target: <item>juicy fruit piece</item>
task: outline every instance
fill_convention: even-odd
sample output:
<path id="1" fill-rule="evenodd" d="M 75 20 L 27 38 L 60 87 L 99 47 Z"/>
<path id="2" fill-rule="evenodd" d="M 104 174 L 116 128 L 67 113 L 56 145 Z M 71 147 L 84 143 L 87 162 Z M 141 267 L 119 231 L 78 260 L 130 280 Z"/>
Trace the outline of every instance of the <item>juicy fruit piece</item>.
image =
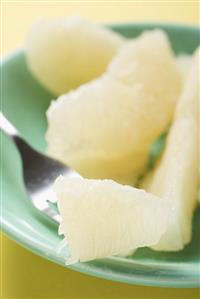
<path id="1" fill-rule="evenodd" d="M 137 87 L 139 90 L 143 90 L 146 96 L 145 106 L 139 107 L 143 113 L 156 117 L 164 118 L 163 122 L 169 121 L 169 113 L 171 115 L 178 96 L 180 91 L 180 77 L 175 63 L 175 59 L 166 34 L 160 30 L 154 30 L 145 32 L 137 38 L 127 43 L 120 49 L 119 53 L 111 62 L 108 68 L 108 74 L 124 83 L 124 84 Z M 157 115 L 155 112 L 155 105 L 157 108 Z M 167 112 L 162 112 L 167 108 Z M 140 98 L 135 102 L 140 101 Z"/>
<path id="2" fill-rule="evenodd" d="M 161 238 L 160 242 L 152 247 L 156 250 L 167 251 L 177 251 L 182 249 L 185 244 L 189 243 L 191 239 L 192 217 L 196 205 L 198 180 L 198 169 L 197 162 L 198 158 L 197 119 L 197 112 L 198 86 L 197 82 L 198 74 L 198 65 L 195 58 L 181 97 L 176 110 L 175 120 L 170 130 L 167 140 L 167 144 L 160 164 L 156 170 L 149 187 L 146 189 L 150 192 L 162 198 L 173 206 L 173 212 L 171 216 L 170 224 L 166 232 Z"/>
<path id="3" fill-rule="evenodd" d="M 50 20 L 42 19 L 38 20 L 30 32 L 27 39 L 26 51 L 28 66 L 37 79 L 47 88 L 52 92 L 57 95 L 67 92 L 67 91 L 95 78 L 102 74 L 105 70 L 112 57 L 116 54 L 119 48 L 124 43 L 124 38 L 108 29 L 88 21 L 79 17 L 72 17 L 68 18 L 62 18 Z"/>
<path id="4" fill-rule="evenodd" d="M 74 169 L 78 171 L 81 175 L 92 178 L 128 178 L 132 172 L 136 173 L 144 167 L 146 162 L 146 156 L 143 151 L 147 151 L 145 139 L 150 138 L 151 132 L 145 131 L 144 122 L 139 129 L 138 124 L 142 119 L 135 109 L 133 100 L 138 91 L 133 88 L 127 87 L 117 81 L 112 79 L 107 76 L 103 77 L 87 85 L 81 87 L 76 91 L 60 97 L 57 101 L 52 104 L 47 113 L 49 125 L 47 134 L 48 148 L 48 153 L 52 156 L 62 161 Z M 143 148 L 134 148 L 138 141 L 139 138 Z M 144 134 L 140 133 L 144 130 Z M 134 159 L 133 163 L 130 162 Z"/>
<path id="5" fill-rule="evenodd" d="M 191 55 L 183 54 L 184 55 L 180 55 L 176 58 L 176 62 L 177 68 L 179 72 L 182 79 L 183 85 L 184 83 L 187 78 L 192 62 L 192 57 Z"/>
<path id="6" fill-rule="evenodd" d="M 156 171 L 150 186 L 147 190 L 152 193 L 170 202 L 174 208 L 169 227 L 159 242 L 154 248 L 155 250 L 170 251 L 177 251 L 182 249 L 184 245 L 190 242 L 191 238 L 191 231 L 193 211 L 196 205 L 197 189 L 197 141 L 197 129 L 192 119 L 181 119 L 175 123 L 170 131 L 167 145 L 161 165 Z"/>
<path id="7" fill-rule="evenodd" d="M 135 249 L 140 247 L 149 246 L 157 243 L 162 235 L 165 231 L 168 224 L 170 211 L 169 205 L 153 195 L 146 193 L 145 191 L 130 187 L 121 185 L 110 180 L 90 180 L 79 178 L 70 179 L 61 176 L 56 180 L 54 188 L 57 196 L 59 210 L 62 217 L 62 221 L 60 225 L 60 233 L 64 234 L 70 250 L 70 256 L 66 261 L 67 265 L 81 261 L 88 261 L 93 259 L 106 257 L 114 255 L 124 255 L 125 252 L 130 252 Z"/>
<path id="8" fill-rule="evenodd" d="M 179 72 L 182 79 L 183 86 L 188 76 L 191 71 L 192 60 L 192 56 L 184 54 L 185 55 L 180 55 L 176 58 L 176 62 L 177 68 Z M 145 189 L 143 190 L 148 190 L 154 176 L 155 172 L 158 167 L 158 165 L 155 165 L 154 169 L 147 172 L 140 184 L 140 188 Z M 189 107 L 185 106 L 187 112 L 191 111 L 191 108 L 190 101 L 188 101 L 189 98 L 190 98 L 189 94 L 194 91 L 190 89 L 192 88 L 190 87 L 186 88 L 188 89 L 187 94 L 185 90 L 184 95 L 184 97 L 188 102 L 189 106 Z M 194 108 L 196 109 L 198 107 L 193 107 L 193 113 L 195 113 Z M 194 77 L 195 73 L 195 72 L 192 72 Z M 191 79 L 189 83 L 191 86 Z M 160 163 L 160 158 L 159 160 L 159 165 Z M 183 105 L 183 100 L 182 103 L 181 105 Z M 195 90 L 197 90 L 196 87 Z"/>
<path id="9" fill-rule="evenodd" d="M 191 66 L 189 72 L 188 77 L 185 83 L 183 91 L 179 103 L 178 101 L 178 106 L 176 110 L 176 117 L 193 117 L 196 123 L 198 122 L 198 104 L 200 99 L 199 88 L 200 78 L 199 80 L 200 60 L 200 47 L 194 54 Z"/>
<path id="10" fill-rule="evenodd" d="M 48 153 L 76 170 L 82 175 L 89 178 L 108 178 L 127 183 L 133 182 L 135 177 L 143 171 L 147 160 L 149 147 L 154 140 L 166 129 L 170 121 L 179 92 L 180 78 L 177 72 L 173 56 L 166 37 L 162 32 L 153 31 L 144 34 L 128 45 L 127 56 L 130 50 L 130 62 L 133 76 L 131 82 L 128 83 L 116 75 L 127 71 L 127 62 L 124 56 L 125 45 L 113 62 L 114 66 L 118 57 L 122 61 L 119 69 L 111 72 L 112 62 L 107 73 L 98 79 L 88 83 L 74 91 L 60 97 L 57 101 L 52 103 L 47 113 L 49 126 L 47 131 Z M 154 51 L 160 54 L 155 56 Z"/>

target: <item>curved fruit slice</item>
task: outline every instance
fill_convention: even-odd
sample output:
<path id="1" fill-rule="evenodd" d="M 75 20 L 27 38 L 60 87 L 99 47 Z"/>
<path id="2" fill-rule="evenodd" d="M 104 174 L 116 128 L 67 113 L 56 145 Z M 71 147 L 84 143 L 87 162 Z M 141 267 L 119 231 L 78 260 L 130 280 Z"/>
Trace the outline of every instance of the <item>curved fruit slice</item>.
<path id="1" fill-rule="evenodd" d="M 186 80 L 184 88 L 179 102 L 178 103 L 176 114 L 176 118 L 181 117 L 188 117 L 190 116 L 194 118 L 196 123 L 197 121 L 198 123 L 198 105 L 200 96 L 199 91 L 199 86 L 200 80 L 199 76 L 200 66 L 200 47 L 194 54 L 193 59 L 187 80 Z"/>
<path id="2" fill-rule="evenodd" d="M 192 57 L 191 55 L 183 54 L 184 55 L 180 55 L 176 58 L 176 62 L 177 68 L 179 72 L 182 79 L 183 85 L 189 73 L 191 67 L 192 61 Z"/>
<path id="3" fill-rule="evenodd" d="M 137 38 L 126 43 L 121 48 L 118 54 L 113 59 L 108 67 L 108 74 L 126 84 L 130 86 L 137 86 L 138 89 L 144 89 L 147 97 L 146 104 L 148 105 L 146 110 L 142 111 L 151 114 L 151 113 L 156 117 L 154 109 L 154 104 L 158 105 L 158 114 L 162 113 L 162 109 L 160 107 L 163 102 L 168 104 L 170 112 L 171 112 L 171 107 L 177 101 L 177 97 L 179 94 L 181 86 L 180 81 L 180 76 L 176 66 L 175 59 L 168 38 L 164 31 L 158 30 L 154 30 L 145 32 Z M 151 94 L 156 95 L 151 102 Z M 163 118 L 166 118 L 165 114 Z"/>
<path id="4" fill-rule="evenodd" d="M 60 233 L 63 233 L 70 250 L 70 257 L 67 258 L 67 264 L 71 264 L 80 261 L 88 261 L 93 259 L 106 257 L 114 255 L 124 255 L 125 252 L 129 252 L 140 247 L 149 246 L 157 243 L 162 235 L 165 231 L 168 224 L 170 212 L 169 205 L 161 199 L 144 191 L 128 186 L 124 186 L 109 180 L 90 180 L 78 178 L 71 179 L 60 176 L 56 181 L 54 186 L 58 201 L 58 205 L 62 218 L 62 222 L 60 226 Z"/>
<path id="5" fill-rule="evenodd" d="M 129 84 L 125 84 L 123 78 L 118 78 L 109 71 L 100 78 L 82 86 L 76 90 L 62 96 L 50 106 L 47 114 L 49 127 L 47 133 L 48 151 L 50 155 L 62 161 L 76 170 L 82 175 L 89 178 L 110 178 L 122 182 L 130 183 L 133 178 L 142 172 L 146 163 L 149 147 L 152 143 L 167 127 L 172 116 L 179 89 L 179 76 L 166 37 L 162 32 L 153 31 L 144 34 L 132 43 L 129 50 L 130 62 L 135 79 Z M 119 73 L 126 72 L 127 65 L 126 61 L 120 65 Z M 155 56 L 154 51 L 161 54 Z M 139 68 L 134 68 L 136 64 Z"/>
<path id="6" fill-rule="evenodd" d="M 192 217 L 196 205 L 198 180 L 198 168 L 197 164 L 198 156 L 197 119 L 197 112 L 198 86 L 197 82 L 198 74 L 198 64 L 196 58 L 195 58 L 189 75 L 184 88 L 182 95 L 178 104 L 174 123 L 171 128 L 168 136 L 166 148 L 164 152 L 163 157 L 160 164 L 156 170 L 150 186 L 146 189 L 150 192 L 160 197 L 161 197 L 172 205 L 174 210 L 170 220 L 170 224 L 166 232 L 162 237 L 159 243 L 155 246 L 152 247 L 157 250 L 168 251 L 177 251 L 182 249 L 185 244 L 189 243 L 191 239 Z"/>
<path id="7" fill-rule="evenodd" d="M 71 89 L 76 87 L 101 75 L 105 70 L 112 57 L 116 54 L 119 48 L 124 43 L 124 38 L 108 29 L 88 21 L 79 17 L 71 17 L 69 18 L 62 18 L 50 20 L 41 19 L 34 25 L 27 38 L 26 51 L 28 66 L 37 79 L 46 87 L 55 94 L 59 95 L 66 92 Z"/>
<path id="8" fill-rule="evenodd" d="M 182 78 L 183 86 L 188 76 L 191 71 L 191 67 L 193 58 L 191 55 L 182 54 L 184 55 L 180 55 L 176 58 L 176 62 L 177 68 Z M 158 167 L 158 166 L 160 163 L 161 159 L 159 157 L 159 160 L 154 167 L 154 168 L 146 173 L 139 186 L 141 189 L 148 190 L 154 176 L 155 172 Z M 184 96 L 186 99 L 187 100 L 189 98 L 185 91 Z M 189 86 L 187 94 L 189 92 L 190 94 L 191 86 L 190 88 Z M 189 106 L 187 110 L 189 112 L 190 110 Z M 190 83 L 191 85 L 191 81 L 190 79 Z"/>
<path id="9" fill-rule="evenodd" d="M 120 180 L 125 180 L 133 174 L 137 173 L 143 169 L 146 163 L 148 149 L 146 144 L 146 140 L 152 140 L 157 132 L 145 130 L 145 125 L 151 126 L 150 119 L 144 117 L 138 113 L 133 100 L 135 97 L 142 96 L 142 93 L 132 88 L 125 86 L 119 82 L 108 77 L 108 76 L 104 76 L 98 80 L 94 81 L 87 85 L 81 87 L 77 90 L 59 98 L 57 101 L 52 104 L 47 113 L 49 125 L 46 137 L 48 142 L 48 153 L 52 156 L 62 161 L 76 170 L 82 175 L 91 178 L 113 178 Z M 135 146 L 139 140 L 141 147 Z"/>

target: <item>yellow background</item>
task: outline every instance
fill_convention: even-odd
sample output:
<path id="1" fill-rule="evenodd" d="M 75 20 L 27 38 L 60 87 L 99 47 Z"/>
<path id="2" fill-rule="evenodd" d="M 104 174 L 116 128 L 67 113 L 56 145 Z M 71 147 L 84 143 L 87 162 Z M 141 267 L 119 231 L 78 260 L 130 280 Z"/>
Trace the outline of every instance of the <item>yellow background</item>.
<path id="1" fill-rule="evenodd" d="M 77 273 L 61 267 L 47 261 L 27 251 L 3 235 L 1 235 L 1 298 L 23 298 L 27 299 L 32 298 L 77 298 L 93 299 L 100 298 L 118 298 L 155 299 L 159 298 L 163 299 L 178 298 L 182 299 L 187 298 L 195 299 L 200 298 L 200 293 L 198 289 L 170 289 L 134 286 L 104 280 Z M 162 0 L 158 1 L 72 1 L 8 1 L 1 1 L 1 15 L 2 25 L 1 32 L 2 40 L 1 51 L 4 55 L 22 45 L 28 30 L 35 19 L 39 16 L 65 16 L 73 14 L 77 14 L 102 22 L 135 21 L 151 21 L 178 22 L 192 24 L 198 24 L 199 14 L 199 10 L 198 1 L 166 1 Z"/>

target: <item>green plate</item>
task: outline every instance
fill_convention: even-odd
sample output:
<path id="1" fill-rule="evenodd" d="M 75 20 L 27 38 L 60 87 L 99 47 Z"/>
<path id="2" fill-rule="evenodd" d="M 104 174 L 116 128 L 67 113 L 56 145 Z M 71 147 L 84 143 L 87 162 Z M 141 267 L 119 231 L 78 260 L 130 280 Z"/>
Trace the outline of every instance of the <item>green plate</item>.
<path id="1" fill-rule="evenodd" d="M 200 225 L 200 208 L 195 213 L 193 228 L 193 237 L 192 241 L 183 251 L 176 253 L 158 253 L 146 248 L 138 250 L 134 256 L 127 258 L 116 257 L 103 259 L 85 263 L 79 263 L 69 267 L 72 269 L 92 275 L 112 280 L 133 284 L 158 286 L 173 287 L 197 287 L 199 282 L 200 268 L 200 252 L 199 247 Z M 34 209 L 28 199 L 23 185 L 20 158 L 18 153 L 11 141 L 1 134 L 2 153 L 1 154 L 1 177 L 3 196 L 2 204 L 1 223 L 2 228 L 5 233 L 20 244 L 35 253 L 65 267 L 63 253 L 57 254 L 56 249 L 61 239 L 57 233 L 57 227 Z M 39 84 L 31 75 L 27 69 L 24 53 L 22 50 L 8 56 L 1 65 L 2 83 L 1 93 L 2 97 L 2 105 L 1 109 L 17 128 L 28 142 L 33 146 L 41 151 L 45 151 L 45 145 L 44 135 L 47 127 L 45 112 L 53 96 Z M 199 43 L 199 30 L 193 27 L 165 24 L 118 24 L 109 26 L 114 30 L 119 32 L 128 37 L 133 37 L 138 35 L 144 30 L 154 28 L 163 28 L 168 34 L 176 53 L 184 52 L 188 53 L 192 53 Z"/>

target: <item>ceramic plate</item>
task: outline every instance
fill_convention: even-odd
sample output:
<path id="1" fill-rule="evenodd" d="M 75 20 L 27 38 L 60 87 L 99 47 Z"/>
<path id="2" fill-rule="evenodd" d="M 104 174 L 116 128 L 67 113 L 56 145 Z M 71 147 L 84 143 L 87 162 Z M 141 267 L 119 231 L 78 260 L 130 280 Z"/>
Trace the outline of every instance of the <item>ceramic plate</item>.
<path id="1" fill-rule="evenodd" d="M 193 238 L 191 243 L 182 251 L 175 253 L 158 253 L 146 248 L 138 250 L 134 256 L 127 258 L 116 257 L 103 259 L 85 263 L 79 263 L 69 267 L 75 270 L 92 275 L 108 279 L 132 284 L 175 287 L 197 287 L 200 270 L 200 252 L 199 248 L 200 222 L 200 209 L 198 209 L 195 214 L 193 226 Z M 39 255 L 65 267 L 63 253 L 57 254 L 56 249 L 60 241 L 60 238 L 57 233 L 57 227 L 32 207 L 28 199 L 23 185 L 20 158 L 18 153 L 15 147 L 10 140 L 1 134 L 2 153 L 1 154 L 1 175 L 2 189 L 3 193 L 1 223 L 3 231 L 9 236 L 23 246 Z M 47 126 L 45 112 L 53 96 L 38 83 L 31 75 L 27 69 L 24 52 L 25 51 L 21 50 L 12 54 L 6 58 L 1 66 L 2 82 L 1 94 L 2 98 L 2 105 L 1 109 L 17 128 L 28 142 L 33 146 L 39 150 L 44 151 L 46 146 L 44 137 Z M 199 41 L 199 32 L 197 28 L 193 27 L 164 24 L 132 24 L 117 24 L 109 26 L 114 30 L 128 37 L 133 37 L 138 35 L 144 30 L 154 28 L 163 28 L 168 34 L 176 53 L 192 53 L 197 46 Z"/>

